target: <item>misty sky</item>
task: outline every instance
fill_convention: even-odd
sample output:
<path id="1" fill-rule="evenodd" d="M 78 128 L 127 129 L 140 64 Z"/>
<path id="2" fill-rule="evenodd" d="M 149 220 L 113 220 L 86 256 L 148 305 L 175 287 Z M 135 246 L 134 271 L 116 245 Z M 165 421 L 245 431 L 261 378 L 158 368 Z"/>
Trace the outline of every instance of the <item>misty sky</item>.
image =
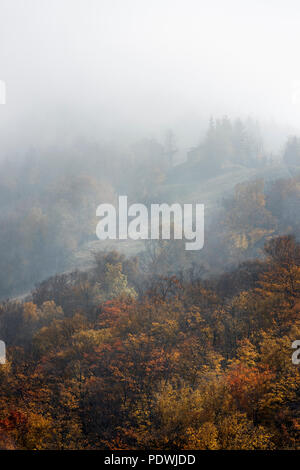
<path id="1" fill-rule="evenodd" d="M 0 0 L 0 78 L 7 83 L 7 104 L 0 106 L 0 135 L 3 149 L 7 146 L 33 145 L 72 138 L 78 134 L 97 139 L 113 139 L 118 137 L 159 136 L 166 128 L 173 128 L 185 143 L 195 144 L 200 136 L 201 122 L 206 122 L 210 115 L 251 116 L 300 129 L 300 64 L 299 55 L 300 33 L 300 2 L 295 0 L 57 0 Z"/>

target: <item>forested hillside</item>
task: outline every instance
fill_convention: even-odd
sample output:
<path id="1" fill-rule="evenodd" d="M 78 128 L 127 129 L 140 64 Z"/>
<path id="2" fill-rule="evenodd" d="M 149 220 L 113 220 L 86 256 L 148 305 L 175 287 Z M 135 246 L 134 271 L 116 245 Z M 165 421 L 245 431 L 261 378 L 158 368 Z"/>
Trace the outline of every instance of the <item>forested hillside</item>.
<path id="1" fill-rule="evenodd" d="M 87 144 L 77 146 L 71 158 L 66 151 L 46 165 L 29 160 L 18 168 L 5 164 L 0 187 L 3 207 L 0 246 L 2 296 L 36 285 L 22 300 L 5 300 L 0 305 L 0 338 L 7 346 L 7 363 L 0 366 L 0 448 L 8 449 L 300 449 L 300 369 L 292 360 L 292 343 L 300 337 L 300 250 L 299 237 L 300 177 L 297 173 L 297 140 L 288 140 L 281 165 L 291 176 L 281 178 L 267 177 L 277 165 L 268 160 L 256 163 L 252 156 L 249 161 L 250 180 L 236 182 L 232 168 L 226 184 L 211 203 L 205 226 L 205 247 L 199 251 L 185 251 L 183 240 L 158 240 L 138 241 L 132 255 L 102 248 L 101 242 L 94 242 L 95 218 L 95 202 L 115 202 L 118 193 L 127 193 L 130 201 L 139 200 L 147 205 L 167 194 L 172 199 L 174 170 L 170 158 L 173 142 L 164 147 L 151 139 L 134 145 L 125 165 L 118 151 L 95 147 L 89 148 L 90 169 L 83 171 L 83 152 L 88 150 Z M 93 246 L 93 256 L 83 269 L 70 269 L 70 258 L 89 244 Z M 181 183 L 187 190 L 177 197 L 179 201 L 201 202 L 196 195 L 204 181 L 191 185 L 183 175 Z M 221 168 L 215 168 L 207 184 L 224 177 Z M 223 144 L 226 120 L 222 125 L 222 138 L 214 134 L 215 147 L 219 138 Z M 211 138 L 212 122 L 206 139 Z M 230 140 L 234 134 L 229 126 Z M 192 164 L 198 164 L 195 155 Z"/>
<path id="2" fill-rule="evenodd" d="M 8 302 L 1 305 L 1 333 L 8 346 L 8 363 L 0 368 L 0 446 L 8 449 L 299 449 L 299 418 L 300 368 L 292 363 L 292 342 L 300 336 L 299 308 L 300 302 L 300 247 L 291 236 L 272 239 L 265 247 L 265 260 L 244 263 L 235 271 L 205 282 L 192 270 L 170 277 L 151 276 L 145 279 L 141 287 L 139 267 L 136 260 L 128 261 L 114 253 L 99 256 L 92 272 L 53 277 L 33 291 L 31 299 L 23 303 Z"/>
<path id="3" fill-rule="evenodd" d="M 205 219 L 207 226 L 218 217 L 218 212 L 223 210 L 222 200 L 233 196 L 235 185 L 262 178 L 266 183 L 297 174 L 297 164 L 300 160 L 296 139 L 287 142 L 285 152 L 275 160 L 264 150 L 258 124 L 250 120 L 244 122 L 240 120 L 231 122 L 228 118 L 211 121 L 201 144 L 184 164 L 174 166 L 174 156 L 177 150 L 175 137 L 171 131 L 160 142 L 151 137 L 128 145 L 107 144 L 80 139 L 67 145 L 33 149 L 18 157 L 10 155 L 0 163 L 0 299 L 26 294 L 37 283 L 52 275 L 88 265 L 89 257 L 89 244 L 96 241 L 96 207 L 103 202 L 116 204 L 118 195 L 127 194 L 129 204 L 139 202 L 148 205 L 155 202 L 205 203 Z M 93 243 L 92 251 L 104 249 L 100 243 Z M 208 243 L 200 255 L 208 258 Z M 295 183 L 290 197 L 297 198 L 297 191 Z M 142 249 L 138 242 L 131 251 L 138 252 Z M 206 240 L 214 239 L 213 231 Z M 235 199 L 243 197 L 240 190 Z M 293 204 L 288 212 L 297 210 Z M 117 244 L 112 244 L 111 249 L 118 249 Z"/>
<path id="4" fill-rule="evenodd" d="M 219 452 L 196 451 L 247 451 L 221 453 L 224 457 L 277 458 L 277 450 L 300 450 L 300 122 L 299 1 L 171 0 L 0 0 L 0 450 L 10 457 L 51 456 L 60 464 L 63 456 L 78 461 L 79 451 L 95 450 L 100 463 L 133 467 L 149 464 L 175 466 L 202 464 L 202 456 L 221 456 Z"/>

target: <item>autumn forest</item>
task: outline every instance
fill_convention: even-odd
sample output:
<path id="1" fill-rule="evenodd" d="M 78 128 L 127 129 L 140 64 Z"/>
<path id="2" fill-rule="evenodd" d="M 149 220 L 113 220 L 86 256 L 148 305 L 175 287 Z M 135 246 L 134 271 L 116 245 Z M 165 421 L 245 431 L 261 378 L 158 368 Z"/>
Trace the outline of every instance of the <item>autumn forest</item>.
<path id="1" fill-rule="evenodd" d="M 299 223 L 300 185 L 300 141 L 295 136 L 287 141 L 281 160 L 264 152 L 257 123 L 224 119 L 210 121 L 205 139 L 189 154 L 186 162 L 176 166 L 172 160 L 176 152 L 175 138 L 170 132 L 164 142 L 146 139 L 135 144 L 129 151 L 82 142 L 64 151 L 53 150 L 53 158 L 40 161 L 33 151 L 14 167 L 9 161 L 1 163 L 0 186 L 2 206 L 0 233 L 0 285 L 2 301 L 0 307 L 0 338 L 7 346 L 7 360 L 0 368 L 0 448 L 31 450 L 99 449 L 114 450 L 142 449 L 165 450 L 267 450 L 300 448 L 300 366 L 292 362 L 292 343 L 300 338 L 300 227 Z M 95 237 L 95 207 L 100 201 L 114 202 L 117 194 L 128 194 L 130 200 L 145 203 L 174 200 L 174 194 L 182 201 L 194 200 L 207 204 L 205 246 L 198 252 L 187 252 L 181 239 L 139 241 L 131 248 L 123 244 L 102 247 Z M 196 192 L 207 183 L 222 190 L 216 201 L 204 192 Z M 85 258 L 86 247 L 90 247 L 90 259 Z"/>

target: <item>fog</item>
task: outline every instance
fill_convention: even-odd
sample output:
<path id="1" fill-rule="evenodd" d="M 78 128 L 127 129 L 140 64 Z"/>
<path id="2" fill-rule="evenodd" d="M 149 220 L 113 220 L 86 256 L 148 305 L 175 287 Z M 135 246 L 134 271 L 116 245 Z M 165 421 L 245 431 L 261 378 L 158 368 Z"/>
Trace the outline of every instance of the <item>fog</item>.
<path id="1" fill-rule="evenodd" d="M 180 451 L 221 450 L 300 450 L 300 374 L 295 365 L 300 363 L 300 15 L 300 0 L 0 0 L 0 450 L 102 450 L 106 455 L 103 463 L 131 463 L 133 468 L 139 457 L 117 457 L 120 453 L 151 449 L 156 457 L 166 457 L 165 463 L 182 464 Z"/>
<path id="2" fill-rule="evenodd" d="M 130 141 L 143 136 L 159 138 L 166 129 L 171 128 L 175 131 L 180 145 L 187 148 L 198 143 L 210 116 L 225 115 L 257 118 L 265 125 L 267 139 L 269 129 L 275 124 L 277 139 L 270 138 L 270 147 L 280 146 L 284 136 L 299 129 L 300 105 L 300 64 L 298 58 L 300 5 L 297 1 L 246 1 L 163 0 L 33 0 L 0 0 L 0 79 L 5 81 L 7 91 L 6 104 L 0 107 L 0 131 L 2 154 L 8 149 L 20 150 L 25 146 L 45 145 L 82 136 L 98 140 L 121 140 Z"/>

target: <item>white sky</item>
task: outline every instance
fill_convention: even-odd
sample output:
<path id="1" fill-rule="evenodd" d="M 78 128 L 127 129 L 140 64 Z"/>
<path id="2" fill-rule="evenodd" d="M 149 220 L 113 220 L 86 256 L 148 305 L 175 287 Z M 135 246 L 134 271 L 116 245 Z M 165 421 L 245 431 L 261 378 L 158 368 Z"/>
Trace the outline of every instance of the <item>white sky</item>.
<path id="1" fill-rule="evenodd" d="M 0 106 L 0 137 L 3 144 L 35 144 L 84 133 L 94 138 L 143 135 L 155 135 L 171 126 L 180 134 L 183 140 L 195 143 L 201 120 L 208 120 L 210 115 L 251 116 L 266 120 L 271 120 L 300 129 L 300 0 L 0 0 L 0 78 L 6 82 L 7 104 Z"/>

